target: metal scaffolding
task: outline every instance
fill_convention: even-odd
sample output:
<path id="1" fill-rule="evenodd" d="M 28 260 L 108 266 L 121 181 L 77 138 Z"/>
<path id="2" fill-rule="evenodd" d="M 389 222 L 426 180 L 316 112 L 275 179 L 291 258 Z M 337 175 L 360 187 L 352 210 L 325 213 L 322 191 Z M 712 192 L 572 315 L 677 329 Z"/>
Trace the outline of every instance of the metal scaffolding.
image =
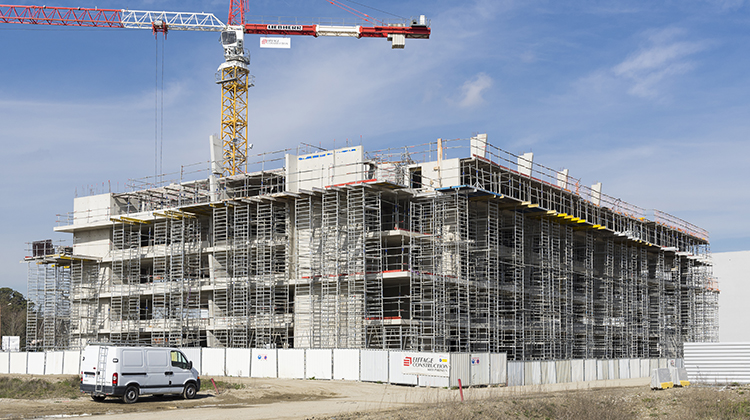
<path id="1" fill-rule="evenodd" d="M 538 360 L 679 357 L 683 341 L 715 341 L 718 337 L 718 289 L 712 273 L 707 232 L 664 212 L 644 210 L 581 185 L 579 181 L 486 144 L 479 153 L 473 138 L 471 155 L 447 159 L 454 149 L 445 142 L 357 156 L 359 147 L 286 156 L 286 168 L 269 170 L 265 166 L 283 159 L 265 157 L 258 171 L 209 180 L 184 182 L 103 197 L 111 204 L 102 220 L 71 223 L 71 233 L 109 229 L 107 247 L 88 259 L 71 251 L 69 263 L 43 254 L 29 259 L 29 294 L 37 309 L 29 312 L 29 344 L 42 347 L 82 346 L 86 341 L 220 347 L 366 348 L 472 352 L 507 352 L 509 360 Z"/>

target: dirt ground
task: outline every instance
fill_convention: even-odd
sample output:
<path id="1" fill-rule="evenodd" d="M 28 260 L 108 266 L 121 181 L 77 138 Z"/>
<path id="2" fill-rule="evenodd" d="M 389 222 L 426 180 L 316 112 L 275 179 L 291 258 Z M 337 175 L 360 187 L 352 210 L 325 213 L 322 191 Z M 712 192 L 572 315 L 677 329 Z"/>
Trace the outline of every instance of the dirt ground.
<path id="1" fill-rule="evenodd" d="M 710 405 L 714 400 L 740 401 L 728 415 L 688 416 L 684 414 L 678 418 L 750 418 L 750 387 L 712 387 L 707 395 L 706 388 L 696 387 L 651 392 L 648 379 L 637 379 L 521 387 L 490 387 L 463 389 L 465 402 L 461 404 L 458 390 L 340 381 L 233 378 L 215 378 L 225 383 L 218 394 L 213 389 L 200 391 L 195 400 L 184 400 L 179 397 L 142 397 L 137 403 L 127 405 L 114 398 L 98 403 L 83 395 L 77 398 L 59 398 L 34 400 L 0 399 L 0 418 L 25 418 L 103 415 L 110 419 L 173 418 L 203 420 L 233 418 L 266 419 L 377 419 L 381 418 L 433 420 L 459 418 L 485 419 L 494 418 L 588 418 L 575 410 L 587 413 L 598 419 L 617 418 L 649 419 L 674 417 L 677 412 L 683 413 L 686 402 L 695 401 L 702 406 Z M 238 384 L 244 386 L 238 389 L 230 384 Z M 27 374 L 16 377 L 31 378 Z M 56 377 L 42 377 L 52 381 Z"/>

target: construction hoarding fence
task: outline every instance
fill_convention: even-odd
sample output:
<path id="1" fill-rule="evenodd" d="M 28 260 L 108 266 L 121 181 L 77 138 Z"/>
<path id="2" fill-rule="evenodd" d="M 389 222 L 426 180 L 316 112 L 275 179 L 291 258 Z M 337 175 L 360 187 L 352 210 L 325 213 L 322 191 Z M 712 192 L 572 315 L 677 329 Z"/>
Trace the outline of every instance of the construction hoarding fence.
<path id="1" fill-rule="evenodd" d="M 182 348 L 202 376 L 301 379 L 343 380 L 437 387 L 457 387 L 459 378 L 463 386 L 488 386 L 493 385 L 516 386 L 582 382 L 600 377 L 604 380 L 649 378 L 651 371 L 642 374 L 638 370 L 615 374 L 608 365 L 624 366 L 634 361 L 626 359 L 609 360 L 604 363 L 583 364 L 583 360 L 537 361 L 509 361 L 505 353 L 490 353 L 486 354 L 411 352 L 372 350 L 333 349 L 329 350 L 301 349 Z M 0 374 L 7 373 L 44 375 L 79 374 L 81 350 L 39 352 L 0 352 Z M 681 385 L 691 383 L 696 374 L 692 368 L 682 368 L 682 359 L 635 360 L 649 365 L 671 367 L 664 370 L 678 376 Z"/>

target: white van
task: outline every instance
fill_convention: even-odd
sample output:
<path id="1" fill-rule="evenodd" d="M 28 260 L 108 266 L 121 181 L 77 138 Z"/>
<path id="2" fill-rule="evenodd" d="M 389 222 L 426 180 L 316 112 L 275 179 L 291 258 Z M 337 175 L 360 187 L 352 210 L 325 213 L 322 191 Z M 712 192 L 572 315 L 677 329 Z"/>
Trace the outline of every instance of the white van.
<path id="1" fill-rule="evenodd" d="M 153 394 L 180 394 L 187 399 L 193 399 L 200 388 L 200 378 L 197 371 L 181 351 L 175 348 L 141 347 L 128 347 L 101 345 L 88 345 L 83 351 L 81 359 L 81 391 L 90 395 L 96 401 L 101 402 L 108 396 L 122 397 L 124 403 L 135 403 L 140 395 Z"/>

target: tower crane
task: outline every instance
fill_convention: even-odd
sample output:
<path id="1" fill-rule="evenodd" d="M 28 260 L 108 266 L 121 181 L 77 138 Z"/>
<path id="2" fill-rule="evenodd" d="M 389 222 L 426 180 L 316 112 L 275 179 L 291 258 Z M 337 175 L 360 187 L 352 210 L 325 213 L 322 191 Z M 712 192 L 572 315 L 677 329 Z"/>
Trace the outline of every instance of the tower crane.
<path id="1" fill-rule="evenodd" d="M 248 141 L 248 90 L 253 84 L 249 75 L 249 57 L 244 44 L 245 34 L 296 36 L 325 36 L 367 38 L 387 38 L 394 49 L 403 49 L 407 38 L 428 39 L 431 32 L 429 22 L 423 14 L 416 18 L 394 24 L 385 24 L 335 0 L 327 1 L 364 20 L 370 24 L 350 26 L 310 24 L 287 24 L 280 21 L 272 23 L 245 23 L 245 15 L 248 10 L 248 0 L 230 0 L 229 16 L 225 24 L 212 13 L 203 13 L 62 7 L 9 5 L 0 5 L 0 23 L 108 28 L 149 29 L 156 34 L 171 31 L 197 31 L 220 32 L 225 60 L 218 68 L 216 80 L 221 87 L 221 135 L 212 146 L 212 171 L 217 174 L 227 176 L 247 171 Z M 219 165 L 213 151 L 220 146 L 222 155 Z"/>

